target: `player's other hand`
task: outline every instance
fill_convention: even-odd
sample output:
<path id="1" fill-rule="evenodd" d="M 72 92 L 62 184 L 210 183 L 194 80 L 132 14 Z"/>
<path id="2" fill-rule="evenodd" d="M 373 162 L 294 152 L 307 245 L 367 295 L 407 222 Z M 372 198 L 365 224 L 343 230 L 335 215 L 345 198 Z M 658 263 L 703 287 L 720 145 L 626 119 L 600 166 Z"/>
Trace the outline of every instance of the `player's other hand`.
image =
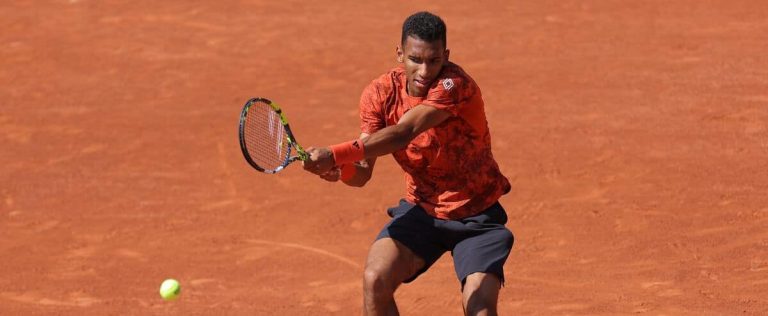
<path id="1" fill-rule="evenodd" d="M 323 175 L 332 170 L 335 166 L 335 162 L 331 151 L 327 148 L 319 148 L 309 147 L 306 151 L 309 156 L 307 160 L 303 161 L 303 165 L 304 169 L 308 171 L 317 175 Z"/>
<path id="2" fill-rule="evenodd" d="M 331 182 L 335 182 L 339 181 L 341 176 L 341 172 L 339 168 L 334 166 L 331 170 L 323 174 L 319 175 L 320 177 L 321 178 L 327 181 Z"/>

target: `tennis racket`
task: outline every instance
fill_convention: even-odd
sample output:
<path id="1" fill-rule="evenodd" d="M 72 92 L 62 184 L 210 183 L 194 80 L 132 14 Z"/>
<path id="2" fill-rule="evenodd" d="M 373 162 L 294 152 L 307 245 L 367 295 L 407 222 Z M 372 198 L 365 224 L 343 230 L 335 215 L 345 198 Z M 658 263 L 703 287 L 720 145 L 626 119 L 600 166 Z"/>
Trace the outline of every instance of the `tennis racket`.
<path id="1" fill-rule="evenodd" d="M 242 152 L 246 160 L 253 168 L 264 173 L 273 174 L 282 170 L 289 164 L 298 160 L 306 160 L 309 156 L 296 141 L 291 131 L 287 120 L 278 105 L 265 98 L 252 98 L 245 103 L 240 116 L 239 129 L 239 139 Z M 296 150 L 296 155 L 291 155 L 292 148 Z"/>

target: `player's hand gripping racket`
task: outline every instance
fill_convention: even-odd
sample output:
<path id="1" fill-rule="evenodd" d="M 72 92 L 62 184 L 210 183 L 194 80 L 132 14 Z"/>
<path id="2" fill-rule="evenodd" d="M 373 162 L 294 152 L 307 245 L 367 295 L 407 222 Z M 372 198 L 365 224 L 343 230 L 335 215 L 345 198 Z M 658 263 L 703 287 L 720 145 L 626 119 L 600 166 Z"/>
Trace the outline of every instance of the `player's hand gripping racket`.
<path id="1" fill-rule="evenodd" d="M 240 116 L 239 133 L 240 145 L 245 158 L 250 165 L 259 171 L 272 174 L 280 171 L 291 163 L 300 160 L 305 161 L 309 156 L 296 141 L 286 119 L 278 105 L 265 98 L 252 98 L 245 103 Z M 294 147 L 297 155 L 292 156 L 291 152 Z"/>

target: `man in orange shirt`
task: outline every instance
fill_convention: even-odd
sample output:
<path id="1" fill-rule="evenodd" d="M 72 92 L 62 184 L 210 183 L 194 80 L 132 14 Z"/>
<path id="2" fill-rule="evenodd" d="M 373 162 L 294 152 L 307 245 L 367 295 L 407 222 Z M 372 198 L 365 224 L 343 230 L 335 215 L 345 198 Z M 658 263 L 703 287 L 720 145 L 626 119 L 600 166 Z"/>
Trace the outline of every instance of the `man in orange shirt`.
<path id="1" fill-rule="evenodd" d="M 392 219 L 378 235 L 369 252 L 364 274 L 364 307 L 366 315 L 398 315 L 393 293 L 400 284 L 409 282 L 425 271 L 445 252 L 452 252 L 456 273 L 461 283 L 464 310 L 467 315 L 495 315 L 499 291 L 504 279 L 503 266 L 513 245 L 513 235 L 505 226 L 507 215 L 497 200 L 510 190 L 510 183 L 501 173 L 492 155 L 490 136 L 484 111 L 484 104 L 479 87 L 459 66 L 448 61 L 449 51 L 446 47 L 446 26 L 440 17 L 427 12 L 419 12 L 405 19 L 400 44 L 397 49 L 397 59 L 402 65 L 373 80 L 364 90 L 360 101 L 361 135 L 359 139 L 323 148 L 307 148 L 311 158 L 304 163 L 304 168 L 328 181 L 341 181 L 349 185 L 361 187 L 369 180 L 377 157 L 391 153 L 406 174 L 407 194 L 400 204 L 387 210 Z"/>

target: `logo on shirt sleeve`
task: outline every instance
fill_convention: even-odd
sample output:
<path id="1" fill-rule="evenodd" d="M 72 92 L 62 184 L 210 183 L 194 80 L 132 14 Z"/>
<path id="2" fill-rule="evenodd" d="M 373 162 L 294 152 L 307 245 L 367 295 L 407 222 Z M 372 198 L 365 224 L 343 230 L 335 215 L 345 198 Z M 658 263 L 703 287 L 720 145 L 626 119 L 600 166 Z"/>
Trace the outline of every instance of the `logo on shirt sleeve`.
<path id="1" fill-rule="evenodd" d="M 449 78 L 442 80 L 442 84 L 445 90 L 447 91 L 453 88 L 454 86 L 454 82 Z"/>

